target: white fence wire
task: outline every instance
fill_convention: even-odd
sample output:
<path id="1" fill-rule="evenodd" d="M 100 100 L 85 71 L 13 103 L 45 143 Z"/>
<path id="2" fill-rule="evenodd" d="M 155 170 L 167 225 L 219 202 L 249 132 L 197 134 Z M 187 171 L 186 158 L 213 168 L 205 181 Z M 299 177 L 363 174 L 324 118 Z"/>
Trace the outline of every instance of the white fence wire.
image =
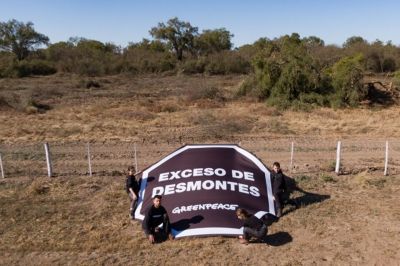
<path id="1" fill-rule="evenodd" d="M 127 166 L 137 164 L 139 170 L 142 170 L 180 147 L 183 143 L 164 143 L 160 142 L 154 143 L 142 142 L 138 143 L 118 141 L 96 142 L 90 142 L 90 160 L 88 160 L 88 142 L 49 142 L 53 176 L 75 176 L 90 175 L 113 176 L 124 175 Z M 336 161 L 337 140 L 329 140 L 318 138 L 281 139 L 267 139 L 261 138 L 257 139 L 253 138 L 240 140 L 240 146 L 250 151 L 263 161 L 267 166 L 271 166 L 274 161 L 280 162 L 284 170 L 294 174 L 318 173 L 322 171 L 334 173 Z M 33 144 L 0 144 L 0 151 L 5 177 L 32 177 L 47 176 L 48 172 L 45 151 L 43 143 L 35 143 Z M 341 144 L 341 156 L 340 173 L 355 173 L 366 170 L 381 171 L 384 175 L 386 140 L 361 139 L 342 139 Z M 400 173 L 400 141 L 394 140 L 388 140 L 388 167 L 387 171 L 389 175 Z"/>

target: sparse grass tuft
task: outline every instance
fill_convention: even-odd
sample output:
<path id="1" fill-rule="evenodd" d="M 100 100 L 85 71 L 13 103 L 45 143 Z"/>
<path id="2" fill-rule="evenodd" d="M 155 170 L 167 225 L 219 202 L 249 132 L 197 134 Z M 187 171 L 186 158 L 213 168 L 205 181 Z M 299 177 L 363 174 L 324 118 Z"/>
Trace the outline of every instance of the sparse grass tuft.
<path id="1" fill-rule="evenodd" d="M 307 175 L 299 175 L 301 176 L 296 176 L 296 180 L 300 182 L 306 182 L 311 180 L 311 177 Z"/>
<path id="2" fill-rule="evenodd" d="M 335 169 L 336 165 L 336 161 L 329 161 L 324 163 L 323 163 L 320 168 L 322 170 L 328 172 L 333 172 Z"/>
<path id="3" fill-rule="evenodd" d="M 387 179 L 383 178 L 374 178 L 372 179 L 367 179 L 365 180 L 365 184 L 371 186 L 379 188 L 383 188 L 385 185 L 387 181 Z"/>
<path id="4" fill-rule="evenodd" d="M 29 186 L 27 191 L 32 195 L 43 195 L 48 193 L 49 191 L 50 193 L 50 187 L 48 183 L 40 180 L 34 180 Z"/>
<path id="5" fill-rule="evenodd" d="M 329 175 L 324 174 L 320 175 L 321 180 L 325 181 L 323 182 L 336 183 L 337 181 L 337 180 L 331 176 Z"/>

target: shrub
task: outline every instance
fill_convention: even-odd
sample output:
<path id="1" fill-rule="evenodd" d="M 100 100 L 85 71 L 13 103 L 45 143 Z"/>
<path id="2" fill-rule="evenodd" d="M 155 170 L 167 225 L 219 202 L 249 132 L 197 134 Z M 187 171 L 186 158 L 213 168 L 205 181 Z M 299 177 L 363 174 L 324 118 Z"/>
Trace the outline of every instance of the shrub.
<path id="1" fill-rule="evenodd" d="M 363 58 L 362 53 L 355 56 L 345 57 L 335 63 L 331 70 L 332 85 L 334 89 L 334 94 L 331 102 L 334 107 L 351 106 L 355 106 L 366 96 L 368 91 L 364 87 L 362 82 L 363 74 L 362 64 Z"/>
<path id="2" fill-rule="evenodd" d="M 207 63 L 205 67 L 205 72 L 209 74 L 215 75 L 228 74 L 246 74 L 250 72 L 250 67 L 251 67 L 250 63 L 242 58 L 238 52 L 234 51 L 224 51 L 218 53 L 212 54 L 207 57 Z"/>
<path id="3" fill-rule="evenodd" d="M 187 93 L 187 97 L 186 97 L 188 101 L 194 101 L 202 99 L 213 100 L 220 101 L 224 101 L 225 99 L 222 92 L 218 88 L 214 87 L 203 87 L 199 88 L 193 88 L 188 90 Z"/>
<path id="4" fill-rule="evenodd" d="M 41 60 L 36 59 L 36 60 L 27 61 L 23 61 L 17 62 L 19 63 L 15 65 L 16 72 L 18 77 L 25 77 L 33 75 L 51 75 L 57 72 L 56 68 L 55 68 L 49 63 L 47 61 Z"/>
<path id="5" fill-rule="evenodd" d="M 262 50 L 255 58 L 253 62 L 254 74 L 249 80 L 242 85 L 239 91 L 240 94 L 248 93 L 248 91 L 253 90 L 255 95 L 261 99 L 267 99 L 267 104 L 284 109 L 294 107 L 297 109 L 308 109 L 314 105 L 326 105 L 328 101 L 326 95 L 330 93 L 326 86 L 326 78 L 319 66 L 311 56 L 306 46 L 296 33 L 290 36 L 284 36 L 279 39 L 272 41 L 267 41 Z"/>
<path id="6" fill-rule="evenodd" d="M 393 83 L 396 87 L 400 88 L 400 71 L 398 71 L 394 73 L 393 82 Z"/>
<path id="7" fill-rule="evenodd" d="M 188 59 L 181 64 L 179 68 L 181 73 L 189 74 L 204 73 L 206 64 L 206 61 L 204 57 L 200 57 L 202 58 L 195 59 L 191 58 L 192 59 Z"/>
<path id="8" fill-rule="evenodd" d="M 242 96 L 249 95 L 261 98 L 256 92 L 257 85 L 257 81 L 255 76 L 253 75 L 251 75 L 245 79 L 241 84 L 236 92 L 236 96 L 240 97 Z M 255 93 L 257 95 L 251 95 L 251 93 Z"/>
<path id="9" fill-rule="evenodd" d="M 16 59 L 15 55 L 11 53 L 1 52 L 0 53 L 0 78 L 11 77 L 16 76 L 15 68 L 14 67 L 17 62 Z"/>
<path id="10" fill-rule="evenodd" d="M 396 63 L 394 59 L 390 57 L 391 58 L 385 58 L 383 62 L 382 67 L 384 72 L 394 72 L 396 69 Z"/>

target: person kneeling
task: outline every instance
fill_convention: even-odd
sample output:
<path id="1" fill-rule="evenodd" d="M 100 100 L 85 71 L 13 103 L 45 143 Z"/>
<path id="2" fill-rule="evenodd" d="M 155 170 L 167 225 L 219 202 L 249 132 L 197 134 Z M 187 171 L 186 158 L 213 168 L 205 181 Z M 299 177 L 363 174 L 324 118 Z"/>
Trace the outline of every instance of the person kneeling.
<path id="1" fill-rule="evenodd" d="M 168 236 L 169 239 L 172 240 L 174 239 L 173 235 L 171 234 L 170 223 L 168 215 L 165 209 L 161 204 L 161 200 L 162 196 L 160 195 L 155 195 L 153 198 L 153 204 L 147 209 L 145 213 L 145 217 L 142 224 L 143 229 L 150 243 L 152 244 L 156 242 L 156 240 L 162 239 L 163 241 Z M 157 227 L 162 223 L 162 227 Z"/>
<path id="2" fill-rule="evenodd" d="M 248 213 L 245 209 L 239 208 L 236 210 L 236 214 L 238 218 L 238 219 L 243 220 L 243 236 L 239 236 L 240 240 L 239 239 L 240 243 L 244 244 L 248 244 L 251 237 L 255 237 L 258 241 L 264 241 L 264 238 L 267 232 L 267 225 L 263 223 L 263 221 L 255 216 Z"/>

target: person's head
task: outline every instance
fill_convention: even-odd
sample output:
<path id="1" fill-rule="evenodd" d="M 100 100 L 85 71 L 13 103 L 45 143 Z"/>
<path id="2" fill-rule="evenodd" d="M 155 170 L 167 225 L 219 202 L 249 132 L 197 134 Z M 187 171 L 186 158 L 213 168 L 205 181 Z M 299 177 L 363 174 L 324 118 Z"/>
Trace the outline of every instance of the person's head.
<path id="1" fill-rule="evenodd" d="M 273 165 L 273 170 L 276 174 L 277 173 L 281 170 L 280 165 L 280 163 L 278 162 L 274 162 Z"/>
<path id="2" fill-rule="evenodd" d="M 160 195 L 155 195 L 153 198 L 153 205 L 155 208 L 159 208 L 161 206 L 161 202 L 162 196 Z"/>
<path id="3" fill-rule="evenodd" d="M 243 220 L 244 219 L 250 216 L 250 215 L 245 209 L 241 208 L 237 208 L 236 210 L 236 214 L 238 218 L 239 219 Z"/>
<path id="4" fill-rule="evenodd" d="M 128 169 L 128 174 L 130 175 L 134 175 L 134 174 L 136 171 L 135 166 L 129 166 Z"/>

